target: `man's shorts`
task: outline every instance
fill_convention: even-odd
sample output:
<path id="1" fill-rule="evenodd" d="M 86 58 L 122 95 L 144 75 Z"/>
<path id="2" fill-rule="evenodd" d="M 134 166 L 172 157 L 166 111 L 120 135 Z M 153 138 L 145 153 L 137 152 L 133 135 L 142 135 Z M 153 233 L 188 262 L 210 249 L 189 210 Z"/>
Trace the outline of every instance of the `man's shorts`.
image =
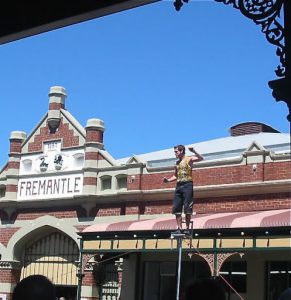
<path id="1" fill-rule="evenodd" d="M 180 214 L 183 212 L 182 211 L 184 205 L 184 213 L 187 214 L 192 214 L 193 208 L 193 183 L 192 181 L 188 181 L 186 182 L 177 182 L 173 203 L 172 213 L 175 214 Z"/>

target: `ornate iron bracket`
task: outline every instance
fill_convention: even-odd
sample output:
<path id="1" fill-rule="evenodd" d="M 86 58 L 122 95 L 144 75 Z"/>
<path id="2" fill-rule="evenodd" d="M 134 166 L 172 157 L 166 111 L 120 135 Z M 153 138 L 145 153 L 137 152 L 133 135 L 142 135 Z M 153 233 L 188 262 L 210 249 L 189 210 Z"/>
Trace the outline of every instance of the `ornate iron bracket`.
<path id="1" fill-rule="evenodd" d="M 283 26 L 279 23 L 280 15 L 282 8 L 283 4 L 283 0 L 214 0 L 217 2 L 221 2 L 225 4 L 231 4 L 235 8 L 240 10 L 243 15 L 252 20 L 258 25 L 261 25 L 261 30 L 266 36 L 267 41 L 277 47 L 276 53 L 280 60 L 280 63 L 275 71 L 276 75 L 279 77 L 285 77 L 286 61 L 286 57 L 284 41 L 284 36 L 285 34 Z"/>
<path id="2" fill-rule="evenodd" d="M 211 276 L 219 276 L 219 273 L 222 266 L 225 261 L 231 256 L 239 254 L 241 258 L 244 254 L 245 253 L 237 252 L 217 253 L 195 253 L 193 252 L 192 254 L 199 256 L 204 259 L 207 263 L 209 267 L 211 272 Z"/>
<path id="3" fill-rule="evenodd" d="M 284 40 L 285 33 L 284 28 L 279 21 L 282 8 L 284 0 L 215 0 L 216 2 L 220 2 L 226 4 L 226 5 L 230 4 L 235 8 L 240 10 L 243 15 L 252 20 L 258 25 L 261 25 L 261 31 L 265 34 L 268 41 L 269 42 L 277 47 L 276 53 L 280 60 L 280 63 L 275 71 L 276 75 L 279 77 L 284 77 L 286 69 L 286 54 Z M 174 5 L 177 11 L 179 11 L 183 5 L 183 2 L 188 2 L 188 0 L 175 0 Z"/>

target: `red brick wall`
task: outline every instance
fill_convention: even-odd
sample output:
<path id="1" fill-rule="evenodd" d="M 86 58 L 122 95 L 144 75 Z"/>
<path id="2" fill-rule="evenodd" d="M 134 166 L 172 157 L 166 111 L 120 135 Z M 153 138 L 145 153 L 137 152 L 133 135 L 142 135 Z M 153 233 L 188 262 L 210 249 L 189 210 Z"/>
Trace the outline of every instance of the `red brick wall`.
<path id="1" fill-rule="evenodd" d="M 272 209 L 285 209 L 291 207 L 291 197 L 289 193 L 282 193 L 278 194 L 273 194 L 251 195 L 242 196 L 222 197 L 200 198 L 194 198 L 194 211 L 198 213 L 228 212 L 235 211 L 246 211 Z M 154 201 L 130 202 L 120 206 L 110 205 L 99 205 L 94 209 L 90 215 L 98 217 L 109 216 L 113 216 L 137 214 L 151 215 L 156 214 L 166 214 L 171 213 L 172 207 L 172 199 L 166 200 L 160 200 L 158 199 Z"/>
<path id="2" fill-rule="evenodd" d="M 65 208 L 57 207 L 53 207 L 51 208 L 27 209 L 19 210 L 16 217 L 14 217 L 18 219 L 16 220 L 32 220 L 40 217 L 46 215 L 52 216 L 58 218 L 76 218 L 82 216 L 84 216 L 84 210 L 79 207 L 69 207 Z"/>
<path id="3" fill-rule="evenodd" d="M 126 203 L 125 210 L 125 215 L 129 215 L 138 214 L 140 213 L 140 205 L 136 203 L 128 203 L 127 205 Z"/>
<path id="4" fill-rule="evenodd" d="M 193 180 L 195 186 L 216 185 L 225 184 L 231 184 L 247 182 L 275 180 L 291 179 L 291 162 L 277 162 L 275 163 L 257 164 L 256 171 L 253 171 L 252 165 L 235 166 L 225 167 L 219 167 L 203 169 L 197 169 L 193 170 Z M 147 174 L 141 175 L 141 189 L 144 190 L 161 189 L 174 187 L 176 184 L 175 182 L 169 183 L 162 183 L 162 177 L 170 177 L 174 172 L 167 172 L 169 173 Z M 136 181 L 128 184 L 128 189 L 131 190 L 138 189 L 139 183 L 139 178 L 136 174 Z"/>
<path id="5" fill-rule="evenodd" d="M 73 129 L 69 129 L 69 124 L 63 124 L 63 120 L 62 118 L 58 129 L 59 130 L 54 133 L 50 133 L 48 126 L 40 128 L 40 134 L 34 136 L 34 141 L 29 143 L 28 146 L 28 151 L 31 152 L 37 152 L 42 151 L 43 142 L 49 140 L 53 140 L 62 139 L 63 141 L 63 147 L 66 148 L 70 147 L 79 146 L 79 137 L 74 135 Z"/>
<path id="6" fill-rule="evenodd" d="M 103 143 L 103 132 L 99 130 L 93 129 L 87 129 L 86 138 L 86 142 L 96 142 Z"/>
<path id="7" fill-rule="evenodd" d="M 6 187 L 6 192 L 17 192 L 17 185 L 11 184 L 7 184 Z"/>
<path id="8" fill-rule="evenodd" d="M 57 110 L 64 109 L 64 105 L 65 104 L 61 103 L 51 102 L 53 103 L 49 103 L 49 110 Z"/>
<path id="9" fill-rule="evenodd" d="M 141 185 L 141 176 L 142 175 L 138 174 L 136 175 L 129 175 L 127 178 L 127 189 L 130 190 L 137 190 L 141 188 L 143 189 Z M 143 181 L 145 179 L 143 178 L 142 178 Z M 154 182 L 154 179 L 151 180 Z"/>
<path id="10" fill-rule="evenodd" d="M 95 278 L 94 280 L 93 272 L 89 271 L 85 271 L 84 274 L 85 276 L 83 277 L 82 284 L 84 286 L 91 286 L 96 285 Z"/>
<path id="11" fill-rule="evenodd" d="M 97 184 L 97 178 L 95 177 L 84 177 L 83 180 L 83 185 L 91 185 L 96 186 Z"/>
<path id="12" fill-rule="evenodd" d="M 210 185 L 229 184 L 246 182 L 261 181 L 263 180 L 262 174 L 262 165 L 257 163 L 257 170 L 254 172 L 251 165 L 238 166 L 234 167 L 228 167 L 218 168 L 220 167 L 205 169 L 198 169 L 194 170 L 193 174 L 194 184 L 199 186 Z"/>
<path id="13" fill-rule="evenodd" d="M 114 216 L 119 216 L 122 214 L 123 210 L 123 205 L 120 205 L 113 204 L 109 205 L 97 205 L 97 206 L 95 210 L 95 216 L 97 217 Z"/>
<path id="14" fill-rule="evenodd" d="M 15 228 L 0 228 L 0 242 L 6 247 L 10 239 L 14 234 L 16 232 L 21 228 L 17 227 Z M 1 274 L 2 270 L 0 273 Z"/>
<path id="15" fill-rule="evenodd" d="M 20 165 L 20 162 L 18 161 L 9 161 L 8 164 L 8 169 L 19 169 Z"/>
<path id="16" fill-rule="evenodd" d="M 145 202 L 144 207 L 144 214 L 147 215 L 156 214 L 171 213 L 172 209 L 172 200 L 168 200 L 164 201 L 155 201 Z"/>
<path id="17" fill-rule="evenodd" d="M 256 211 L 263 210 L 282 209 L 291 208 L 291 197 L 290 193 L 280 193 L 276 194 L 249 195 L 243 196 L 221 197 L 203 198 L 194 200 L 194 210 L 198 213 L 228 212 L 245 211 Z"/>
<path id="18" fill-rule="evenodd" d="M 166 174 L 162 173 L 158 174 L 146 174 L 142 175 L 141 180 L 141 188 L 142 190 L 161 189 L 173 187 L 176 185 L 176 182 L 168 183 L 163 183 L 163 177 L 169 177 L 173 175 L 173 172 Z"/>
<path id="19" fill-rule="evenodd" d="M 22 141 L 11 141 L 10 144 L 10 153 L 20 153 L 21 151 L 21 147 Z"/>
<path id="20" fill-rule="evenodd" d="M 194 210 L 198 213 L 207 213 L 227 211 L 245 211 L 271 209 L 276 209 L 291 208 L 291 198 L 290 193 L 279 193 L 275 194 L 250 195 L 240 196 L 222 197 L 200 198 L 194 198 Z M 172 197 L 167 200 L 159 200 L 157 196 L 157 199 L 153 201 L 143 201 L 133 202 L 96 205 L 97 206 L 90 211 L 90 217 L 96 217 L 115 216 L 137 214 L 151 215 L 154 214 L 164 214 L 171 213 L 172 203 Z M 60 208 L 32 209 L 20 210 L 15 218 L 18 220 L 32 220 L 40 217 L 44 215 L 49 215 L 58 218 L 75 218 L 86 215 L 84 211 L 81 207 L 72 207 L 70 208 Z M 0 230 L 2 234 L 0 241 L 5 244 L 18 228 L 7 228 Z"/>
<path id="21" fill-rule="evenodd" d="M 85 155 L 85 160 L 102 160 L 105 158 L 98 152 L 86 152 Z"/>
<path id="22" fill-rule="evenodd" d="M 265 175 L 265 179 L 266 181 L 271 180 L 277 180 L 290 179 L 291 177 L 291 162 L 279 162 L 277 163 L 271 163 L 265 164 L 265 169 L 264 171 Z"/>
<path id="23" fill-rule="evenodd" d="M 0 282 L 3 283 L 11 283 L 15 284 L 19 281 L 21 272 L 21 270 L 15 269 L 12 270 L 8 269 L 1 269 L 0 276 Z"/>

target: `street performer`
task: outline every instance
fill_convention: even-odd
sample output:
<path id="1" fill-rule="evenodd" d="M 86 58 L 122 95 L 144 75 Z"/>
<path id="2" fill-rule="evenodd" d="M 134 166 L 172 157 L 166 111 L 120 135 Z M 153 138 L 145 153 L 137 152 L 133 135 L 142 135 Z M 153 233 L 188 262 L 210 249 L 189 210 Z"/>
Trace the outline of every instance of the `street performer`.
<path id="1" fill-rule="evenodd" d="M 166 183 L 171 182 L 176 180 L 177 181 L 173 203 L 172 213 L 175 214 L 177 223 L 178 229 L 175 233 L 177 234 L 182 233 L 189 235 L 191 230 L 189 230 L 193 208 L 193 182 L 192 173 L 193 163 L 203 160 L 203 157 L 192 147 L 187 148 L 195 155 L 189 156 L 185 156 L 185 146 L 181 145 L 174 146 L 174 152 L 177 159 L 174 173 L 170 178 L 164 177 L 162 182 Z M 185 216 L 186 230 L 182 231 L 182 212 L 183 206 Z"/>

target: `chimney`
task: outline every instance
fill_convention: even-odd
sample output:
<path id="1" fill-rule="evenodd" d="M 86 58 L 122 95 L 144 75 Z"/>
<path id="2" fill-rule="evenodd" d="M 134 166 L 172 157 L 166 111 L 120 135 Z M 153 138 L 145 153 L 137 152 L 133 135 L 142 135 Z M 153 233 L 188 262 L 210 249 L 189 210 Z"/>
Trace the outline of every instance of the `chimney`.
<path id="1" fill-rule="evenodd" d="M 6 188 L 5 199 L 14 200 L 16 200 L 17 196 L 17 190 L 18 180 L 17 176 L 19 175 L 21 149 L 22 145 L 26 138 L 26 133 L 21 131 L 13 131 L 12 133 L 11 131 L 10 142 L 10 148 L 8 166 L 6 178 L 7 178 L 6 184 Z"/>
<path id="2" fill-rule="evenodd" d="M 97 188 L 97 184 L 98 164 L 99 160 L 103 158 L 99 154 L 99 149 L 103 149 L 103 133 L 105 129 L 103 120 L 98 119 L 90 119 L 87 121 L 86 130 L 85 155 L 85 159 L 83 171 L 84 171 L 83 184 L 83 194 L 96 194 Z"/>
<path id="3" fill-rule="evenodd" d="M 86 143 L 92 143 L 96 144 L 99 149 L 103 149 L 104 144 L 103 143 L 103 133 L 105 130 L 104 123 L 102 120 L 98 119 L 90 119 L 87 121 L 86 130 Z"/>
<path id="4" fill-rule="evenodd" d="M 65 109 L 65 100 L 67 96 L 65 88 L 64 88 L 60 86 L 54 86 L 50 88 L 49 95 L 49 107 L 47 123 L 51 133 L 55 133 L 59 126 L 61 119 L 61 114 L 60 109 Z"/>
<path id="5" fill-rule="evenodd" d="M 240 123 L 235 125 L 231 127 L 229 131 L 230 131 L 231 136 L 240 136 L 244 135 L 255 134 L 264 132 L 273 133 L 279 133 L 279 131 L 270 126 L 263 123 L 257 122 L 243 122 L 245 123 Z"/>

